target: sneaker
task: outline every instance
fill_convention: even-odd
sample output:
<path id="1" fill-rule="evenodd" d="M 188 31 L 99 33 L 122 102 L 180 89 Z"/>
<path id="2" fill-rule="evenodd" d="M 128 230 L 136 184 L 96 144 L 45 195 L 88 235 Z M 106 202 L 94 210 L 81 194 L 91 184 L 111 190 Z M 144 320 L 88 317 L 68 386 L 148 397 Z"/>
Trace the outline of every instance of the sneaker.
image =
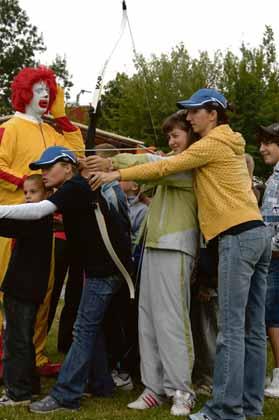
<path id="1" fill-rule="evenodd" d="M 131 376 L 127 373 L 120 373 L 116 370 L 113 370 L 111 374 L 112 376 L 113 381 L 117 388 L 122 390 L 129 391 L 133 390 L 134 387 L 133 382 Z"/>
<path id="2" fill-rule="evenodd" d="M 151 391 L 152 390 L 145 389 L 138 399 L 133 402 L 128 404 L 127 407 L 132 409 L 143 410 L 152 408 L 156 408 L 162 405 L 164 401 L 164 399 L 160 396 Z"/>
<path id="3" fill-rule="evenodd" d="M 188 392 L 185 392 L 178 390 L 174 392 L 176 393 L 173 397 L 173 405 L 172 405 L 170 413 L 173 415 L 180 416 L 185 416 L 189 415 L 191 411 L 195 404 L 195 400 L 193 396 L 193 395 Z"/>
<path id="4" fill-rule="evenodd" d="M 90 389 L 88 384 L 86 384 L 86 386 L 83 392 L 82 397 L 85 398 L 90 398 L 92 397 L 92 393 Z"/>
<path id="5" fill-rule="evenodd" d="M 272 379 L 270 385 L 268 385 L 265 389 L 264 394 L 266 397 L 275 398 L 279 398 L 279 368 L 274 368 L 273 371 Z"/>
<path id="6" fill-rule="evenodd" d="M 194 414 L 191 414 L 189 417 L 190 420 L 213 420 L 210 417 L 202 412 L 198 412 Z"/>
<path id="7" fill-rule="evenodd" d="M 31 400 L 21 400 L 19 401 L 13 400 L 8 396 L 5 394 L 3 394 L 0 398 L 0 407 L 5 406 L 14 406 L 23 405 L 27 405 L 31 403 Z"/>
<path id="8" fill-rule="evenodd" d="M 42 414 L 56 411 L 60 410 L 67 409 L 67 408 L 60 405 L 51 395 L 47 396 L 43 399 L 42 400 L 31 403 L 29 407 L 29 410 L 34 413 L 38 413 Z"/>

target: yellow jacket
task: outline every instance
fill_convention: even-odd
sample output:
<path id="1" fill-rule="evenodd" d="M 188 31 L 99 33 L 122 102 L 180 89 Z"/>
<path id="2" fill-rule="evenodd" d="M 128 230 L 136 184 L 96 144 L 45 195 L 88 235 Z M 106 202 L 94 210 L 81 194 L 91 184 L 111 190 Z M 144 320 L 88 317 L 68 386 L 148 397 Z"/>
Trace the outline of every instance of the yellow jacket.
<path id="1" fill-rule="evenodd" d="M 241 134 L 232 131 L 228 125 L 220 125 L 211 130 L 208 135 L 190 146 L 187 150 L 173 157 L 156 162 L 120 170 L 121 180 L 149 181 L 181 171 L 195 169 L 195 189 L 198 205 L 198 216 L 201 230 L 208 241 L 233 226 L 252 220 L 262 220 L 255 196 L 251 188 L 251 181 L 248 172 L 244 154 L 245 148 L 245 142 Z"/>
<path id="2" fill-rule="evenodd" d="M 63 129 L 62 134 L 58 133 L 55 129 L 48 124 L 35 122 L 32 118 L 20 113 L 16 113 L 16 115 L 0 126 L 0 204 L 16 204 L 23 201 L 23 192 L 21 187 L 25 177 L 33 172 L 29 168 L 30 162 L 37 160 L 45 149 L 50 146 L 57 145 L 61 145 L 74 150 L 82 150 L 84 145 L 81 133 L 79 129 L 71 124 L 66 117 L 57 120 Z"/>

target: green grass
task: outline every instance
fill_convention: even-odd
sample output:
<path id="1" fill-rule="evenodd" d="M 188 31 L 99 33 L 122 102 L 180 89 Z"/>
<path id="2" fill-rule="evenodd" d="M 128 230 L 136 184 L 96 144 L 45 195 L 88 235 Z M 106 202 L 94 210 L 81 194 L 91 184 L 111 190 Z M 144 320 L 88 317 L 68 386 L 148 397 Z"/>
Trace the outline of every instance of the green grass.
<path id="1" fill-rule="evenodd" d="M 26 407 L 10 407 L 0 409 L 0 420 L 40 420 L 45 419 L 62 420 L 124 420 L 128 419 L 143 420 L 151 419 L 156 420 L 174 420 L 174 416 L 169 415 L 170 406 L 166 405 L 162 407 L 141 412 L 127 409 L 126 405 L 135 399 L 142 390 L 142 386 L 138 385 L 134 391 L 117 391 L 114 397 L 106 399 L 102 398 L 90 398 L 82 400 L 80 411 L 71 411 L 65 410 L 46 415 L 38 415 L 30 413 Z M 56 350 L 57 316 L 49 337 L 47 348 L 47 353 L 52 361 L 62 361 L 62 356 Z M 267 420 L 279 420 L 279 400 L 271 400 L 266 399 L 264 413 L 266 414 L 260 419 Z M 42 395 L 46 395 L 55 381 L 52 379 L 42 378 Z M 199 397 L 196 409 L 201 408 L 206 399 Z M 271 357 L 269 357 L 269 372 L 271 369 Z M 180 418 L 185 419 L 185 417 Z"/>

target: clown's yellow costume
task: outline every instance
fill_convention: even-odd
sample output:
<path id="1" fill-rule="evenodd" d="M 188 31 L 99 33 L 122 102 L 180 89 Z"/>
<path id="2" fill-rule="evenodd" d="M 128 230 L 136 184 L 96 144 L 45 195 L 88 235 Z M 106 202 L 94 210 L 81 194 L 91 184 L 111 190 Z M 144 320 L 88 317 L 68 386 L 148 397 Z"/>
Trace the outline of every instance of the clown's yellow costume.
<path id="1" fill-rule="evenodd" d="M 59 87 L 56 98 L 50 110 L 56 122 L 61 134 L 48 124 L 38 120 L 31 115 L 24 113 L 18 112 L 8 121 L 3 124 L 0 128 L 0 204 L 16 204 L 24 202 L 24 196 L 22 188 L 25 177 L 33 173 L 29 168 L 29 163 L 38 159 L 44 150 L 48 147 L 55 145 L 61 145 L 73 150 L 83 150 L 84 144 L 80 130 L 72 124 L 65 115 L 64 104 L 64 91 Z M 37 322 L 35 330 L 35 344 L 37 357 L 36 362 L 37 366 L 41 366 L 48 361 L 42 354 L 47 335 L 47 326 L 48 308 L 53 282 L 53 269 L 52 267 L 48 291 L 44 303 L 38 313 Z M 3 280 L 9 260 L 11 251 L 11 240 L 0 237 L 0 283 Z M 2 326 L 2 319 L 0 319 L 0 326 Z"/>

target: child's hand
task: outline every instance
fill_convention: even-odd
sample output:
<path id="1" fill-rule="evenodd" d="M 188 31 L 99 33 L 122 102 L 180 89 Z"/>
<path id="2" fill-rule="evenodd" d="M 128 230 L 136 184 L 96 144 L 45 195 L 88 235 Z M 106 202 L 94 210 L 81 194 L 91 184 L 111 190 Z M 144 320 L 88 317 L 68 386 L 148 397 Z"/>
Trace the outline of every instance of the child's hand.
<path id="1" fill-rule="evenodd" d="M 94 156 L 89 156 L 85 158 L 85 161 L 87 168 L 92 174 L 98 172 L 107 172 L 113 170 L 111 159 L 107 158 L 103 158 L 99 156 L 93 155 Z"/>

